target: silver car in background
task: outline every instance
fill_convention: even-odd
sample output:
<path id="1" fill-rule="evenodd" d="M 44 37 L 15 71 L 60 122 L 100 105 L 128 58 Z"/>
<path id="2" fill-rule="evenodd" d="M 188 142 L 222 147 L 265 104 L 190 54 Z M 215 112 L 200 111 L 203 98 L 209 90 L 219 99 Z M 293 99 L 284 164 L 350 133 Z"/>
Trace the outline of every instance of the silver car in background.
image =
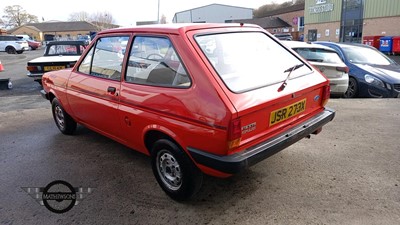
<path id="1" fill-rule="evenodd" d="M 349 77 L 348 73 L 349 69 L 339 56 L 337 52 L 333 49 L 322 45 L 296 41 L 282 41 L 285 45 L 291 48 L 308 61 L 315 67 L 321 71 L 330 81 L 331 95 L 339 96 L 343 96 L 348 89 Z"/>

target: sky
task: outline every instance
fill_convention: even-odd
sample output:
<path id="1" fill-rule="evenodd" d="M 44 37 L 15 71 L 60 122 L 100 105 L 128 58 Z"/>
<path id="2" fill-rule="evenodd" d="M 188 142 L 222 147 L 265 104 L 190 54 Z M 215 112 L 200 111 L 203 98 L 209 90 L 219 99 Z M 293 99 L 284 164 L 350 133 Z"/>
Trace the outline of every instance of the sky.
<path id="1" fill-rule="evenodd" d="M 144 0 L 140 1 L 136 0 L 97 0 L 95 1 L 89 0 L 18 0 L 1 0 L 0 11 L 0 17 L 4 16 L 4 9 L 6 6 L 19 5 L 28 13 L 37 16 L 40 21 L 44 18 L 45 21 L 55 20 L 62 21 L 67 21 L 71 13 L 84 11 L 90 14 L 98 12 L 110 12 L 117 24 L 123 26 L 135 26 L 137 21 L 156 21 L 158 16 L 158 2 L 160 5 L 160 15 L 166 15 L 167 23 L 171 23 L 172 19 L 176 12 L 184 11 L 190 9 L 215 3 L 243 7 L 256 9 L 263 5 L 273 3 L 282 3 L 290 0 L 195 0 Z"/>

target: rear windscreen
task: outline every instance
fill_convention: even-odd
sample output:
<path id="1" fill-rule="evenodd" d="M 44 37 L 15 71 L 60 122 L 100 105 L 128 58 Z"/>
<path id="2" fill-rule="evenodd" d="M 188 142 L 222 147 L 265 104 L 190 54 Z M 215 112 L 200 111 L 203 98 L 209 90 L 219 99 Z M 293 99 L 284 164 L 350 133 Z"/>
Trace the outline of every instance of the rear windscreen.
<path id="1" fill-rule="evenodd" d="M 336 64 L 343 63 L 339 56 L 336 52 L 324 49 L 314 48 L 295 48 L 293 49 L 303 57 L 309 61 L 325 63 L 332 63 Z"/>
<path id="2" fill-rule="evenodd" d="M 261 32 L 236 32 L 234 33 L 224 33 L 201 35 L 196 36 L 195 39 L 205 55 L 227 87 L 233 92 L 238 93 L 247 91 L 284 81 L 289 73 L 284 71 L 296 65 L 303 64 L 301 60 L 295 56 L 266 34 Z M 312 72 L 308 66 L 303 66 L 298 69 L 293 71 L 291 75 L 291 79 Z"/>

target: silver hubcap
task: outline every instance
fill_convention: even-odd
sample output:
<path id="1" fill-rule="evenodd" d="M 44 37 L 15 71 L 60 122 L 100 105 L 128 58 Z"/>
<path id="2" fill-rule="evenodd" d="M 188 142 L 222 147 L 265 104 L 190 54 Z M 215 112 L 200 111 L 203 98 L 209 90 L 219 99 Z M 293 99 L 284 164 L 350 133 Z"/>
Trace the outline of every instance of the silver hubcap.
<path id="1" fill-rule="evenodd" d="M 180 168 L 180 166 L 177 161 L 170 152 L 169 152 L 165 150 L 162 150 L 158 152 L 157 157 L 157 169 L 162 181 L 170 190 L 174 190 L 175 191 L 179 189 L 181 187 L 182 183 L 182 174 Z"/>
<path id="2" fill-rule="evenodd" d="M 56 121 L 60 128 L 60 129 L 64 129 L 65 125 L 64 119 L 64 115 L 62 110 L 60 106 L 58 104 L 55 108 L 55 115 Z"/>

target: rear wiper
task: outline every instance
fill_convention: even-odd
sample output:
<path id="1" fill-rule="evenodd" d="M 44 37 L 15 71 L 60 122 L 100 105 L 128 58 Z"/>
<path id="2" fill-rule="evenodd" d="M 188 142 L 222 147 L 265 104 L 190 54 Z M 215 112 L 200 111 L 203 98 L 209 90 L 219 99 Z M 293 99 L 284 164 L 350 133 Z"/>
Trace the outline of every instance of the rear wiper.
<path id="1" fill-rule="evenodd" d="M 287 85 L 287 82 L 290 77 L 291 73 L 295 70 L 305 65 L 303 64 L 300 64 L 293 66 L 285 70 L 284 73 L 289 72 L 286 78 L 282 84 L 278 89 L 278 92 L 283 91 Z"/>

